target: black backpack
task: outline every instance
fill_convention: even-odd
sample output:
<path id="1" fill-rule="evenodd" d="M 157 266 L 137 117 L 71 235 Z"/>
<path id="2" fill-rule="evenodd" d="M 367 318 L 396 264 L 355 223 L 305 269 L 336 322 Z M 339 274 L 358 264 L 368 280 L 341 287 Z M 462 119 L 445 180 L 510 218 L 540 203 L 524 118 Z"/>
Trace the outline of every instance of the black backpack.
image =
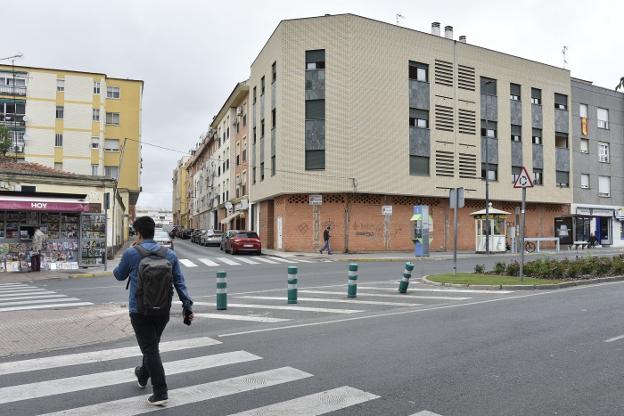
<path id="1" fill-rule="evenodd" d="M 167 248 L 162 247 L 157 251 L 153 252 L 146 250 L 142 247 L 138 245 L 134 247 L 141 256 L 138 269 L 136 295 L 138 312 L 144 315 L 167 315 L 170 311 L 173 293 L 173 282 L 172 265 L 166 258 Z"/>

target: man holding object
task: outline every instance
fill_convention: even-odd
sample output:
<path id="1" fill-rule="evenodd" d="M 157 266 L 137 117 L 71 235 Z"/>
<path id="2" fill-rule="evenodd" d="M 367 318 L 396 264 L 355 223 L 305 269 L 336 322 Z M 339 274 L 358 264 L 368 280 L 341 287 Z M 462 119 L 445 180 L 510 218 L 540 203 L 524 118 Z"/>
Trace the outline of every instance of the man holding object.
<path id="1" fill-rule="evenodd" d="M 184 323 L 190 325 L 193 318 L 192 308 L 193 302 L 188 293 L 176 254 L 172 250 L 162 247 L 153 240 L 155 224 L 151 217 L 146 216 L 137 218 L 133 225 L 138 239 L 124 252 L 120 264 L 113 272 L 116 279 L 122 281 L 128 278 L 127 289 L 129 288 L 129 308 L 130 318 L 143 358 L 142 365 L 134 368 L 139 388 L 145 388 L 150 377 L 154 393 L 147 399 L 149 404 L 163 406 L 167 405 L 168 394 L 164 370 L 159 352 L 159 344 L 162 333 L 169 320 L 169 312 L 174 287 L 183 306 Z"/>

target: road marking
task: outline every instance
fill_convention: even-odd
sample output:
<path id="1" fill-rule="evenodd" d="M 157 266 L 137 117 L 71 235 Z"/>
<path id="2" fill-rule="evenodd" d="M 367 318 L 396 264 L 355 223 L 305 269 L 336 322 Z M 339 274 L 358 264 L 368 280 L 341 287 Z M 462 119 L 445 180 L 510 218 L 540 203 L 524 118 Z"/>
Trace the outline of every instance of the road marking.
<path id="1" fill-rule="evenodd" d="M 73 354 L 60 355 L 19 361 L 0 363 L 0 375 L 33 371 L 75 365 L 114 360 L 138 356 L 142 355 L 139 347 L 135 346 L 118 348 Z M 161 352 L 165 352 L 204 347 L 221 344 L 220 341 L 207 337 L 194 338 L 181 340 L 162 342 L 159 348 Z"/>
<path id="2" fill-rule="evenodd" d="M 208 313 L 194 313 L 194 317 L 198 317 L 212 319 L 232 320 L 243 321 L 255 322 L 268 323 L 273 323 L 289 321 L 290 319 L 277 318 L 265 317 L 261 316 L 243 315 L 228 314 Z"/>
<path id="3" fill-rule="evenodd" d="M 264 416 L 268 415 L 275 416 L 314 416 L 321 415 L 373 400 L 379 398 L 379 396 L 347 386 L 337 388 L 262 407 L 230 415 L 231 416 Z"/>
<path id="4" fill-rule="evenodd" d="M 394 302 L 370 301 L 349 299 L 342 299 L 302 297 L 298 297 L 299 302 L 300 301 L 316 302 L 343 303 L 364 304 L 375 305 L 398 306 L 416 306 L 421 304 L 408 303 Z M 285 297 L 258 296 L 236 296 L 239 298 L 246 299 L 269 300 L 279 300 L 284 301 Z"/>
<path id="5" fill-rule="evenodd" d="M 617 337 L 610 338 L 604 341 L 604 342 L 609 343 L 623 339 L 624 339 L 624 335 L 619 335 L 621 336 L 615 336 Z"/>
<path id="6" fill-rule="evenodd" d="M 191 261 L 192 260 L 186 259 L 179 259 L 179 262 L 185 266 L 190 268 L 195 267 L 197 267 L 198 266 Z"/>
<path id="7" fill-rule="evenodd" d="M 0 284 L 0 289 L 11 288 L 15 288 L 26 287 L 33 288 L 33 286 L 24 284 L 14 283 L 11 283 L 7 284 Z"/>
<path id="8" fill-rule="evenodd" d="M 216 259 L 219 260 L 224 263 L 228 265 L 232 265 L 236 266 L 240 265 L 240 264 L 227 258 L 228 257 L 220 257 Z"/>
<path id="9" fill-rule="evenodd" d="M 9 307 L 23 305 L 30 305 L 47 303 L 54 302 L 73 302 L 78 301 L 81 299 L 65 297 L 61 299 L 50 299 L 28 300 L 24 300 L 9 302 L 0 302 L 0 307 Z"/>
<path id="10" fill-rule="evenodd" d="M 472 299 L 469 297 L 456 297 L 434 296 L 421 296 L 405 294 L 402 295 L 398 294 L 394 295 L 386 294 L 379 294 L 365 293 L 358 291 L 357 297 L 372 297 L 395 298 L 409 299 L 436 300 L 465 300 Z M 340 295 L 344 295 L 345 292 L 330 291 L 316 290 L 308 290 L 304 289 L 299 291 L 299 293 L 320 294 Z"/>
<path id="11" fill-rule="evenodd" d="M 268 259 L 274 260 L 279 262 L 288 263 L 296 263 L 299 261 L 291 259 L 286 259 L 273 256 L 267 256 Z"/>
<path id="12" fill-rule="evenodd" d="M 218 263 L 215 262 L 207 258 L 200 258 L 197 260 L 204 264 L 211 267 L 218 266 Z"/>
<path id="13" fill-rule="evenodd" d="M 0 302 L 18 300 L 44 299 L 49 299 L 53 302 L 52 298 L 66 298 L 66 295 L 57 294 L 43 295 L 34 294 L 32 295 L 24 296 L 6 297 L 4 296 L 0 297 Z M 23 304 L 23 302 L 20 303 Z"/>
<path id="14" fill-rule="evenodd" d="M 429 411 L 424 410 L 426 411 L 423 411 L 416 413 L 410 416 L 443 416 Z"/>
<path id="15" fill-rule="evenodd" d="M 266 305 L 248 304 L 228 303 L 228 307 L 242 308 L 259 309 L 265 309 L 286 310 L 306 312 L 321 312 L 326 313 L 349 314 L 364 312 L 361 310 L 339 309 L 324 308 L 304 307 L 298 306 L 276 305 Z M 193 304 L 201 304 L 203 303 L 197 302 Z"/>
<path id="16" fill-rule="evenodd" d="M 244 257 L 239 257 L 238 260 L 248 264 L 260 264 L 257 262 Z"/>
<path id="17" fill-rule="evenodd" d="M 248 374 L 241 376 L 170 390 L 168 394 L 170 398 L 166 409 L 199 402 L 278 385 L 308 378 L 314 375 L 288 366 L 276 369 Z M 159 409 L 146 405 L 144 400 L 140 400 L 136 397 L 129 398 L 46 414 L 41 416 L 129 416 L 151 412 Z"/>
<path id="18" fill-rule="evenodd" d="M 17 311 L 23 310 L 40 309 L 53 309 L 70 307 L 87 306 L 94 305 L 90 302 L 78 302 L 74 303 L 54 304 L 34 305 L 14 307 L 0 308 L 0 312 Z"/>
<path id="19" fill-rule="evenodd" d="M 514 291 L 506 290 L 489 290 L 467 289 L 453 289 L 427 288 L 423 288 L 420 285 L 419 288 L 409 289 L 410 292 L 415 291 L 441 292 L 458 293 L 472 293 L 495 294 L 505 294 L 514 293 Z M 385 287 L 376 287 L 362 286 L 358 286 L 358 289 L 367 289 L 376 290 L 393 291 L 397 289 Z"/>
<path id="20" fill-rule="evenodd" d="M 297 257 L 296 261 L 306 263 L 315 263 L 315 261 L 309 260 L 298 258 Z"/>
<path id="21" fill-rule="evenodd" d="M 133 369 L 123 369 L 66 378 L 42 381 L 28 384 L 0 388 L 0 404 L 73 392 L 114 385 L 127 382 L 137 382 Z M 176 374 L 201 370 L 232 364 L 247 362 L 262 359 L 260 357 L 241 350 L 227 353 L 211 355 L 176 361 L 164 364 L 166 374 Z"/>
<path id="22" fill-rule="evenodd" d="M 7 297 L 17 297 L 15 296 L 24 297 L 36 295 L 40 295 L 55 294 L 57 293 L 53 291 L 37 290 L 36 291 L 22 292 L 10 293 L 4 294 L 0 294 L 0 300 Z"/>
<path id="23" fill-rule="evenodd" d="M 20 288 L 10 289 L 0 289 L 0 294 L 17 293 L 21 292 L 36 291 L 42 291 L 46 289 L 33 288 L 27 287 L 18 287 Z"/>
<path id="24" fill-rule="evenodd" d="M 263 257 L 257 257 L 256 259 L 262 262 L 272 264 L 278 264 L 278 262 L 273 261 Z"/>

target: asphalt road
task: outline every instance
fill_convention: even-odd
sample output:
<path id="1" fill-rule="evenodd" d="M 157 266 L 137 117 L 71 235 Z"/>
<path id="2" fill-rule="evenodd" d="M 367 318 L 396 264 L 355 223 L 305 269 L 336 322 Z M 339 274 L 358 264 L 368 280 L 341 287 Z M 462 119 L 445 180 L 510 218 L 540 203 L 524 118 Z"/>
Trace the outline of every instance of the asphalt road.
<path id="1" fill-rule="evenodd" d="M 346 299 L 346 263 L 299 263 L 301 276 L 300 297 L 314 297 L 325 301 L 302 301 L 297 306 L 361 311 L 352 313 L 322 312 L 272 309 L 286 304 L 286 264 L 230 266 L 230 303 L 264 305 L 268 308 L 238 307 L 220 313 L 214 310 L 214 268 L 191 267 L 184 270 L 195 301 L 210 304 L 196 306 L 196 313 L 219 313 L 260 318 L 289 319 L 277 322 L 261 322 L 200 318 L 189 328 L 175 315 L 166 331 L 163 342 L 209 337 L 204 346 L 180 346 L 180 350 L 163 352 L 164 361 L 173 367 L 168 376 L 171 404 L 162 415 L 361 415 L 418 416 L 585 415 L 600 416 L 624 414 L 621 395 L 624 342 L 624 283 L 620 282 L 552 291 L 481 292 L 435 291 L 415 281 L 408 294 L 397 298 L 396 283 L 402 269 L 401 263 L 361 263 L 359 300 L 379 303 L 340 303 Z M 91 363 L 82 362 L 79 352 L 95 352 L 134 345 L 132 340 L 12 359 L 13 365 L 0 364 L 0 414 L 33 415 L 91 406 L 69 414 L 96 415 L 140 414 L 147 409 L 139 404 L 146 393 L 135 388 L 130 370 L 139 360 L 118 350 Z M 123 284 L 99 278 L 45 283 L 55 290 L 94 302 L 124 302 Z M 450 264 L 444 261 L 419 262 L 415 275 L 447 270 Z M 179 257 L 191 258 L 189 254 L 205 248 L 177 246 Z M 59 367 L 49 368 L 48 357 L 56 357 L 70 355 Z M 28 357 L 42 360 L 15 364 Z M 176 361 L 192 360 L 186 367 Z M 466 271 L 473 267 L 465 260 Z"/>

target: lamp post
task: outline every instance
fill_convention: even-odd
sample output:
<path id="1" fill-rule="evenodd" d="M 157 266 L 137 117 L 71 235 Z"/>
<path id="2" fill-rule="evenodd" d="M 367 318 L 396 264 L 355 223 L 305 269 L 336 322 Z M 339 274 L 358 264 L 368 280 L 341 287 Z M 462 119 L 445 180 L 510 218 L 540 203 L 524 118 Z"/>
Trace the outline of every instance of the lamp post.
<path id="1" fill-rule="evenodd" d="M 489 141 L 488 104 L 487 95 L 485 101 L 485 155 L 486 161 L 485 184 L 485 208 L 486 238 L 486 242 L 485 246 L 486 254 L 490 254 L 490 232 L 491 234 L 490 226 L 489 207 L 490 203 L 489 196 Z M 483 83 L 486 85 L 490 85 L 493 83 L 491 80 L 487 80 Z"/>

